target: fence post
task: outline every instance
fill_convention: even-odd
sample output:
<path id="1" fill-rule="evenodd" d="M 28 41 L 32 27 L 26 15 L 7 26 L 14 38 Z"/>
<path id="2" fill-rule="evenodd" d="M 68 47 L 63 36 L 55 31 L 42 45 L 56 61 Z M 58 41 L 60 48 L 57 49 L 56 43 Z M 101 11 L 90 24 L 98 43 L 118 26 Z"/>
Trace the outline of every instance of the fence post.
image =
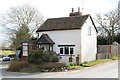
<path id="1" fill-rule="evenodd" d="M 110 57 L 112 57 L 112 45 L 109 45 L 110 49 Z"/>

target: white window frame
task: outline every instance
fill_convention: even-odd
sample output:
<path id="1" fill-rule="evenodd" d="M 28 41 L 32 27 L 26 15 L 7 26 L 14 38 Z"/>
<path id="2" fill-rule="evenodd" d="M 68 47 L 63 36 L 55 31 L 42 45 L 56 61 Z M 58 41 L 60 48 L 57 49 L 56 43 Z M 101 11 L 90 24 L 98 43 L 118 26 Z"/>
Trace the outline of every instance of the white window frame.
<path id="1" fill-rule="evenodd" d="M 74 55 L 75 53 L 75 47 L 71 46 L 67 46 L 68 47 L 69 49 L 69 54 L 65 54 L 65 48 L 66 46 L 63 46 L 61 47 L 59 47 L 59 52 L 60 52 L 60 48 L 63 48 L 63 54 L 59 53 L 61 54 L 59 55 Z M 70 54 L 70 47 L 71 48 L 73 48 L 73 54 Z"/>
<path id="2" fill-rule="evenodd" d="M 71 55 L 70 52 L 70 48 L 73 48 L 73 54 L 72 54 L 73 56 L 75 52 L 74 47 L 69 47 L 69 55 Z"/>
<path id="3" fill-rule="evenodd" d="M 28 46 L 23 46 L 23 50 L 28 50 Z"/>
<path id="4" fill-rule="evenodd" d="M 28 45 L 28 43 L 22 43 L 22 45 Z"/>
<path id="5" fill-rule="evenodd" d="M 28 51 L 23 51 L 23 56 L 28 56 Z"/>

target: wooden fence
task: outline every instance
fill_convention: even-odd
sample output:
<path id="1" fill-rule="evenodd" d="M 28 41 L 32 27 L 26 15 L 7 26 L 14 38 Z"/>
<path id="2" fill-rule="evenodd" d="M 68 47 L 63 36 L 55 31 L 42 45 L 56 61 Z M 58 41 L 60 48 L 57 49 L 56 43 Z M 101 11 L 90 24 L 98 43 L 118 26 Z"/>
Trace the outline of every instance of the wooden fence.
<path id="1" fill-rule="evenodd" d="M 120 55 L 120 44 L 116 44 L 112 45 L 98 45 L 97 48 L 97 52 L 96 59 L 102 59 L 111 58 L 111 57 Z"/>

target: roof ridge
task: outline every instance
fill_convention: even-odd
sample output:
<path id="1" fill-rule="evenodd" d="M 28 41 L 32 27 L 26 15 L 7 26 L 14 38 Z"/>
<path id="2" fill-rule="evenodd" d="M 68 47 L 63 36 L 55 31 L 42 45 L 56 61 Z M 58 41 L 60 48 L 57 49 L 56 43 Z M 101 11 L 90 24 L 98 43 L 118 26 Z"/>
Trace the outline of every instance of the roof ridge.
<path id="1" fill-rule="evenodd" d="M 57 19 L 66 18 L 77 17 L 79 17 L 90 16 L 90 14 L 84 14 L 86 15 L 76 16 L 67 17 L 63 17 L 53 18 L 48 18 L 47 20 L 53 19 Z"/>

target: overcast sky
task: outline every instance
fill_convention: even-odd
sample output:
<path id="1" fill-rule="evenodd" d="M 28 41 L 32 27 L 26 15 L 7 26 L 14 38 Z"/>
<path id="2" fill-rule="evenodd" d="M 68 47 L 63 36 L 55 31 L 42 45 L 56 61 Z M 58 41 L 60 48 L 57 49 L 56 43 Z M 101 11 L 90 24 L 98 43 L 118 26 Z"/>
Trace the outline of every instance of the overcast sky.
<path id="1" fill-rule="evenodd" d="M 29 4 L 33 6 L 39 10 L 45 18 L 45 19 L 50 18 L 64 17 L 68 17 L 70 12 L 71 12 L 71 8 L 74 8 L 74 11 L 77 11 L 78 9 L 78 7 L 80 7 L 82 12 L 84 13 L 82 14 L 91 14 L 91 16 L 95 16 L 95 14 L 100 12 L 101 13 L 106 13 L 113 9 L 117 8 L 118 2 L 120 0 L 1 0 L 0 3 L 0 14 L 4 14 L 5 12 L 9 10 L 9 8 L 18 6 L 19 5 L 25 4 Z M 2 39 L 0 39 L 0 42 L 4 41 L 4 37 L 2 36 L 4 36 L 0 31 L 0 37 L 2 37 Z M 83 11 L 82 9 L 83 7 Z M 0 29 L 1 31 L 1 27 Z"/>
<path id="2" fill-rule="evenodd" d="M 61 17 L 64 17 L 69 16 L 70 11 L 71 13 L 71 8 L 75 8 L 75 10 L 76 12 L 78 7 L 82 8 L 83 6 L 83 14 L 87 14 L 85 13 L 93 15 L 96 13 L 100 13 L 98 12 L 104 13 L 109 11 L 117 7 L 118 0 L 1 0 L 0 5 L 0 13 L 4 13 L 5 11 L 9 10 L 10 7 L 15 7 L 19 5 L 25 4 L 29 4 L 34 6 L 35 7 L 43 14 L 45 18 Z"/>

